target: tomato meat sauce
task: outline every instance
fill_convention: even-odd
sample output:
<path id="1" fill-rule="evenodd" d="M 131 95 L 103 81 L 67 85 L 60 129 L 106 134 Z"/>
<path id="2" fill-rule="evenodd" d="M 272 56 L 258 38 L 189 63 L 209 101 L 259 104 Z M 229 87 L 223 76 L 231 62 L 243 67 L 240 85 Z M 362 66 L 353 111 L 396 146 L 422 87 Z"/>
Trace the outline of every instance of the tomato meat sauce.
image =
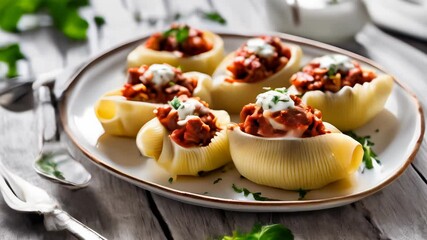
<path id="1" fill-rule="evenodd" d="M 189 97 L 193 95 L 194 90 L 197 86 L 198 82 L 197 78 L 189 78 L 185 77 L 180 69 L 166 64 L 154 64 L 150 66 L 144 65 L 140 67 L 129 68 L 128 71 L 127 83 L 122 87 L 122 94 L 127 100 L 140 101 L 154 103 L 166 103 L 171 100 L 176 96 L 185 95 Z"/>
<path id="2" fill-rule="evenodd" d="M 313 59 L 310 63 L 303 67 L 302 71 L 295 73 L 290 79 L 291 84 L 293 85 L 302 93 L 315 90 L 336 92 L 345 86 L 353 87 L 357 84 L 361 84 L 371 81 L 377 77 L 376 73 L 372 71 L 363 69 L 357 61 L 349 59 L 348 57 L 341 55 L 327 55 L 320 58 Z"/>
<path id="3" fill-rule="evenodd" d="M 261 36 L 261 37 L 250 39 L 235 52 L 234 58 L 231 64 L 227 66 L 227 70 L 232 74 L 232 77 L 224 79 L 229 82 L 257 82 L 265 79 L 276 73 L 286 66 L 291 56 L 291 51 L 289 47 L 283 43 L 281 41 L 278 37 L 266 36 Z"/>
<path id="4" fill-rule="evenodd" d="M 241 122 L 239 125 L 240 129 L 244 132 L 255 136 L 266 137 L 313 137 L 327 133 L 331 133 L 325 127 L 322 121 L 322 115 L 320 111 L 304 104 L 300 98 L 291 94 L 290 97 L 294 103 L 293 107 L 287 109 L 276 111 L 265 110 L 257 104 L 252 103 L 244 106 L 240 114 Z"/>
<path id="5" fill-rule="evenodd" d="M 202 31 L 182 24 L 173 24 L 170 29 L 164 32 L 160 33 L 155 33 L 146 41 L 145 46 L 147 48 L 158 51 L 167 51 L 172 52 L 179 57 L 188 57 L 196 55 L 210 51 L 213 47 L 212 41 L 208 39 Z"/>
<path id="6" fill-rule="evenodd" d="M 168 106 L 160 107 L 155 110 L 156 116 L 160 122 L 169 132 L 172 140 L 181 146 L 186 148 L 200 146 L 207 146 L 221 128 L 217 124 L 216 117 L 210 110 L 207 103 L 196 98 L 189 98 L 185 96 L 180 96 L 179 98 L 175 98 Z M 186 108 L 193 110 L 191 111 L 185 110 Z"/>

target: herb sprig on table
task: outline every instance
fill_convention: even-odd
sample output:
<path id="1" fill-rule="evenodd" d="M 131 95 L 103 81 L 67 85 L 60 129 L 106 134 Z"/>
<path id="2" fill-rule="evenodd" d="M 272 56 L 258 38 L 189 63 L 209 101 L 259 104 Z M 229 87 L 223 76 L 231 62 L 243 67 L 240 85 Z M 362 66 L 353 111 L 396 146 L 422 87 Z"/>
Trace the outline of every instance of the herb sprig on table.
<path id="1" fill-rule="evenodd" d="M 87 38 L 87 30 L 89 26 L 88 22 L 78 14 L 79 9 L 89 5 L 89 0 L 2 0 L 0 4 L 0 28 L 9 32 L 19 32 L 19 22 L 24 15 L 29 14 L 33 14 L 44 13 L 48 14 L 51 18 L 54 26 L 62 32 L 68 38 L 76 40 L 83 40 Z M 94 20 L 99 27 L 106 22 L 101 16 L 96 16 Z"/>
<path id="2" fill-rule="evenodd" d="M 2 47 L 0 47 L 0 62 L 2 62 L 6 64 L 8 69 L 6 76 L 6 77 L 11 78 L 15 77 L 18 75 L 17 64 L 18 60 L 25 59 L 25 56 L 21 53 L 19 45 L 17 43 L 13 43 Z"/>
<path id="3" fill-rule="evenodd" d="M 294 237 L 291 231 L 287 228 L 280 224 L 275 224 L 262 226 L 258 224 L 253 227 L 252 232 L 246 233 L 240 233 L 234 230 L 232 236 L 224 236 L 219 240 L 293 240 Z"/>
<path id="4" fill-rule="evenodd" d="M 355 133 L 351 131 L 347 131 L 349 132 L 343 132 L 347 135 L 351 137 L 362 145 L 363 151 L 364 149 L 363 161 L 365 168 L 369 169 L 373 169 L 374 167 L 373 163 L 374 161 L 378 163 L 379 164 L 381 164 L 380 160 L 377 158 L 377 154 L 373 151 L 372 146 L 374 146 L 374 143 L 370 140 L 370 136 L 359 136 Z"/>
<path id="5" fill-rule="evenodd" d="M 220 24 L 225 25 L 227 22 L 225 18 L 218 12 L 214 11 L 210 12 L 202 12 L 202 14 L 203 18 L 204 18 L 211 21 L 216 22 Z"/>

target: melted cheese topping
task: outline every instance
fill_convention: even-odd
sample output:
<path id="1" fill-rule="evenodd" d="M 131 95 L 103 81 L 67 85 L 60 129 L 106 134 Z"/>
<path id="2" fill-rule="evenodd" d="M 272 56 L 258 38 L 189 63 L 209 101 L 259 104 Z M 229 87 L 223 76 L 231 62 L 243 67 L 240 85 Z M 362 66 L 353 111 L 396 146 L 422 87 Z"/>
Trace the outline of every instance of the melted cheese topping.
<path id="1" fill-rule="evenodd" d="M 320 68 L 324 68 L 328 69 L 332 67 L 333 66 L 338 70 L 345 72 L 346 72 L 355 67 L 350 58 L 346 56 L 338 54 L 334 54 L 332 55 L 326 55 L 321 57 L 317 59 L 320 64 Z"/>
<path id="2" fill-rule="evenodd" d="M 161 86 L 173 80 L 175 76 L 175 72 L 173 70 L 169 65 L 163 64 L 152 64 L 146 71 L 143 76 L 148 79 L 151 75 L 152 76 L 152 80 L 151 81 L 157 86 Z"/>
<path id="3" fill-rule="evenodd" d="M 275 48 L 264 40 L 259 38 L 252 38 L 247 41 L 247 46 L 246 46 L 249 51 L 253 52 L 257 55 L 261 57 L 268 58 L 273 56 L 275 52 Z"/>

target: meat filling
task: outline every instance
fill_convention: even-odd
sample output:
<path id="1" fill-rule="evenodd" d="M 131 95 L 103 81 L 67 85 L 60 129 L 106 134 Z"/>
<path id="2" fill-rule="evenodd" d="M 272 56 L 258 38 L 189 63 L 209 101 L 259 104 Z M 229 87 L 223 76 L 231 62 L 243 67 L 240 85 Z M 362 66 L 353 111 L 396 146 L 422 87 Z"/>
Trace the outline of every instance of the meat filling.
<path id="1" fill-rule="evenodd" d="M 122 90 L 122 94 L 126 99 L 134 101 L 140 101 L 154 103 L 166 103 L 171 100 L 176 96 L 185 95 L 191 98 L 198 82 L 196 78 L 186 78 L 182 73 L 180 69 L 174 68 L 168 65 L 163 64 L 166 70 L 169 69 L 169 76 L 158 70 L 159 74 L 155 75 L 148 66 L 144 65 L 138 68 L 128 68 L 128 79 Z"/>
<path id="2" fill-rule="evenodd" d="M 173 24 L 170 29 L 162 33 L 155 33 L 146 41 L 145 46 L 147 48 L 158 51 L 167 51 L 172 52 L 179 57 L 185 57 L 197 55 L 211 50 L 213 47 L 213 43 L 205 36 L 203 32 L 197 29 L 189 27 L 188 25 Z"/>
<path id="3" fill-rule="evenodd" d="M 255 104 L 249 104 L 244 106 L 240 114 L 241 122 L 239 125 L 241 130 L 246 133 L 257 136 L 266 137 L 312 137 L 328 133 L 321 119 L 322 115 L 320 111 L 302 103 L 301 99 L 293 95 L 289 95 L 294 102 L 294 107 L 283 110 L 273 112 L 266 110 Z"/>
<path id="4" fill-rule="evenodd" d="M 232 63 L 227 66 L 227 70 L 233 75 L 225 80 L 229 82 L 257 82 L 265 79 L 276 73 L 284 67 L 285 67 L 291 57 L 291 51 L 289 47 L 282 43 L 278 37 L 262 36 L 261 37 L 249 40 L 237 50 Z"/>
<path id="5" fill-rule="evenodd" d="M 155 112 L 156 115 L 161 124 L 170 132 L 170 138 L 179 145 L 186 148 L 198 146 L 208 146 L 212 139 L 221 128 L 216 125 L 216 118 L 212 112 L 208 108 L 208 104 L 195 98 L 189 100 L 184 96 L 182 96 L 178 99 L 174 99 L 170 105 L 158 108 Z M 184 109 L 180 104 L 187 101 L 196 101 L 200 104 L 194 104 L 194 111 L 183 118 L 179 112 Z M 180 103 L 177 105 L 177 101 Z"/>
<path id="6" fill-rule="evenodd" d="M 333 63 L 326 66 L 318 59 L 315 59 L 304 67 L 301 72 L 299 72 L 293 75 L 290 80 L 293 85 L 301 92 L 311 91 L 316 90 L 336 92 L 345 86 L 353 87 L 357 84 L 361 84 L 372 81 L 377 75 L 372 71 L 362 69 L 359 63 L 353 60 L 349 60 L 346 64 L 346 67 L 340 67 L 339 64 Z M 324 58 L 329 56 L 325 56 Z"/>

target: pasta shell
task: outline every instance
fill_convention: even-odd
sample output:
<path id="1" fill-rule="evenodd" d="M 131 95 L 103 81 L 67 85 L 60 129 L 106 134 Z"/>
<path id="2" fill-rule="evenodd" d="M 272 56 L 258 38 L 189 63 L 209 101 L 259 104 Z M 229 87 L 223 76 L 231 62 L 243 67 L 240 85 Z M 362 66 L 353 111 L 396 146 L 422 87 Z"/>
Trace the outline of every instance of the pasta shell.
<path id="1" fill-rule="evenodd" d="M 180 146 L 170 139 L 169 134 L 157 118 L 154 118 L 141 128 L 136 138 L 136 144 L 141 153 L 146 156 L 156 159 L 158 164 L 170 172 L 173 177 L 180 175 L 192 175 L 197 176 L 200 171 L 210 171 L 222 166 L 231 161 L 228 138 L 226 132 L 226 126 L 230 121 L 229 115 L 224 111 L 212 111 L 217 118 L 218 123 L 222 128 L 212 140 L 209 146 L 185 148 Z"/>
<path id="2" fill-rule="evenodd" d="M 322 113 L 323 120 L 332 124 L 342 131 L 352 130 L 362 126 L 378 114 L 384 107 L 386 101 L 391 93 L 393 85 L 393 78 L 388 75 L 382 75 L 369 82 L 367 82 L 362 85 L 358 84 L 353 87 L 346 86 L 336 93 L 317 91 L 308 91 L 303 95 L 302 100 L 308 105 L 320 110 Z"/>
<path id="3" fill-rule="evenodd" d="M 321 188 L 330 183 L 347 177 L 358 169 L 363 157 L 363 150 L 361 145 L 349 136 L 335 132 L 308 138 L 266 138 L 254 136 L 242 132 L 238 126 L 235 125 L 228 128 L 227 132 L 229 137 L 231 154 L 234 164 L 241 175 L 258 184 L 290 190 L 304 189 L 305 190 Z"/>
<path id="4" fill-rule="evenodd" d="M 126 100 L 121 94 L 121 90 L 115 90 L 105 94 L 99 99 L 95 105 L 95 113 L 106 133 L 118 136 L 135 137 L 138 132 L 143 125 L 150 120 L 155 117 L 153 111 L 158 107 L 162 106 L 163 104 L 150 103 L 144 102 Z M 212 84 L 211 77 L 205 74 L 196 72 L 188 72 L 183 74 L 186 77 L 198 77 L 198 82 L 197 87 L 194 89 L 193 96 L 198 97 L 208 103 L 211 103 L 210 92 Z"/>
<path id="5" fill-rule="evenodd" d="M 273 88 L 286 87 L 290 86 L 289 79 L 292 74 L 298 71 L 301 57 L 302 57 L 302 51 L 299 46 L 288 44 L 291 49 L 291 57 L 287 65 L 278 72 L 265 80 L 253 83 L 234 82 L 232 83 L 224 81 L 230 74 L 226 68 L 233 60 L 234 56 L 234 52 L 230 53 L 221 63 L 213 74 L 213 88 L 211 93 L 213 104 L 213 108 L 218 109 L 223 109 L 227 111 L 231 114 L 238 114 L 244 105 L 250 102 L 253 102 L 258 94 L 265 91 L 262 87 L 269 87 Z"/>
<path id="6" fill-rule="evenodd" d="M 184 72 L 191 71 L 196 71 L 208 74 L 212 74 L 219 63 L 220 63 L 224 56 L 224 44 L 222 38 L 216 34 L 209 31 L 203 31 L 204 35 L 213 43 L 213 48 L 209 51 L 204 53 L 189 57 L 177 57 L 174 53 L 166 51 L 158 51 L 146 48 L 143 44 L 139 46 L 130 53 L 127 58 L 128 67 L 138 67 L 142 65 L 150 65 L 156 63 L 167 63 L 175 67 L 180 67 Z"/>

